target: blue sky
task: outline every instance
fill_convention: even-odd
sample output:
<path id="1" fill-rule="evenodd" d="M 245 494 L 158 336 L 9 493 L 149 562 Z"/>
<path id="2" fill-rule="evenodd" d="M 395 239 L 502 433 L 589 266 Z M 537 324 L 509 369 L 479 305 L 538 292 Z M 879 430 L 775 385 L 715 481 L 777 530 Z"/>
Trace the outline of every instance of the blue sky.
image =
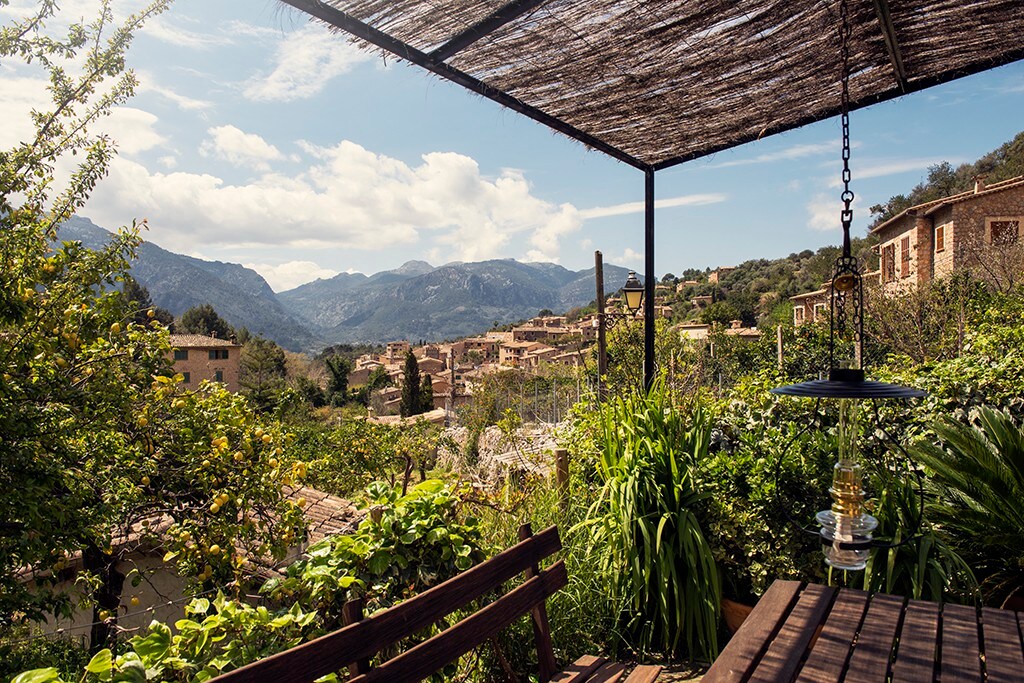
<path id="1" fill-rule="evenodd" d="M 555 261 L 575 270 L 592 266 L 594 249 L 603 250 L 606 261 L 640 269 L 643 259 L 642 174 L 499 106 L 396 60 L 361 52 L 289 8 L 268 0 L 179 0 L 138 36 L 128 59 L 142 80 L 138 95 L 103 124 L 120 143 L 120 155 L 82 213 L 111 230 L 141 216 L 149 219 L 148 239 L 168 249 L 208 259 L 237 262 L 256 268 L 278 292 L 341 271 L 377 272 L 416 258 L 434 263 L 491 258 Z M 657 274 L 778 256 L 838 241 L 839 121 L 829 120 L 658 173 Z M 867 207 L 912 188 L 935 162 L 969 162 L 1010 139 L 1023 128 L 1024 64 L 1018 63 L 852 114 L 855 232 L 862 235 L 869 219 Z M 0 145 L 8 146 L 25 135 L 27 107 L 41 104 L 45 85 L 33 70 L 0 63 Z M 89 16 L 94 0 L 65 0 L 63 17 Z M 30 0 L 15 0 L 0 9 L 0 22 L 24 12 Z M 138 8 L 137 0 L 114 0 L 119 14 Z"/>

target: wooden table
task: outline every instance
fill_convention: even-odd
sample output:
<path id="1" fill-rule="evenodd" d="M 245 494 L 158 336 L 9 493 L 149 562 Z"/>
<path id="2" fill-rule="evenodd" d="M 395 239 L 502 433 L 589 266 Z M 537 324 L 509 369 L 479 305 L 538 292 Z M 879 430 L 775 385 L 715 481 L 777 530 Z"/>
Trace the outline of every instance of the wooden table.
<path id="1" fill-rule="evenodd" d="M 760 600 L 703 679 L 703 683 L 742 681 L 801 681 L 831 683 L 842 681 L 905 681 L 915 683 L 930 681 L 1024 681 L 1024 654 L 1021 637 L 1024 613 L 911 600 L 896 596 L 789 581 L 776 581 Z"/>

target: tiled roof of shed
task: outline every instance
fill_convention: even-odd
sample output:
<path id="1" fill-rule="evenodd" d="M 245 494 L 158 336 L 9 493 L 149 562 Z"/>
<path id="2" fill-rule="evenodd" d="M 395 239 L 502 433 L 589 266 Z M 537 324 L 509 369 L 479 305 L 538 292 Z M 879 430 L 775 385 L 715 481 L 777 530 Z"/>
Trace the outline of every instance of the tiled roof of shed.
<path id="1" fill-rule="evenodd" d="M 191 334 L 172 334 L 170 337 L 171 346 L 177 348 L 240 347 L 240 345 L 235 342 L 205 335 Z"/>

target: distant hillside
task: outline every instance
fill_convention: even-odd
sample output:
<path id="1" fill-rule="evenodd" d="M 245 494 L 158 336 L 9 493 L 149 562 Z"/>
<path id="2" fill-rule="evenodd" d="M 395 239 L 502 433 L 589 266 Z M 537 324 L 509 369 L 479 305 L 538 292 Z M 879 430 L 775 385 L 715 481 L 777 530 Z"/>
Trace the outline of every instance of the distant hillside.
<path id="1" fill-rule="evenodd" d="M 783 322 L 790 319 L 789 297 L 820 288 L 831 276 L 835 261 L 840 254 L 840 247 L 826 246 L 815 251 L 807 250 L 777 259 L 755 259 L 743 262 L 722 276 L 718 284 L 708 283 L 707 272 L 687 270 L 681 278 L 666 276 L 673 285 L 683 280 L 696 280 L 698 284 L 686 285 L 668 295 L 668 303 L 672 306 L 674 319 L 678 321 L 699 320 L 708 315 L 704 306 L 693 304 L 694 297 L 709 296 L 722 304 L 714 311 L 726 322 L 731 318 L 740 319 L 746 325 Z M 852 243 L 853 254 L 858 257 L 864 272 L 877 268 L 877 258 L 870 249 L 875 240 L 868 238 L 853 238 Z"/>
<path id="2" fill-rule="evenodd" d="M 322 337 L 337 342 L 378 342 L 396 339 L 439 340 L 483 333 L 495 323 L 503 324 L 536 315 L 543 308 L 560 311 L 585 304 L 595 299 L 593 269 L 575 272 L 551 263 L 522 263 L 509 259 L 472 263 L 454 263 L 434 268 L 422 262 L 410 262 L 395 270 L 382 272 L 369 277 L 345 274 L 311 283 L 278 295 L 280 301 Z M 607 292 L 615 291 L 625 280 L 628 270 L 614 266 L 606 266 Z"/>
<path id="3" fill-rule="evenodd" d="M 149 290 L 154 304 L 168 310 L 176 316 L 197 305 L 209 303 L 234 327 L 246 327 L 252 332 L 272 339 L 285 348 L 298 351 L 315 347 L 323 343 L 301 323 L 286 311 L 264 279 L 256 272 L 237 264 L 206 261 L 173 253 L 149 242 L 145 242 L 138 248 L 138 257 L 131 269 L 132 276 Z M 110 239 L 111 233 L 82 217 L 73 217 L 60 228 L 59 239 L 76 240 L 91 248 L 99 248 Z"/>
<path id="4" fill-rule="evenodd" d="M 410 261 L 399 268 L 370 275 L 344 273 L 276 295 L 259 273 L 237 264 L 207 261 L 170 252 L 148 241 L 141 246 L 131 274 L 149 290 L 154 303 L 178 316 L 193 306 L 208 303 L 234 327 L 243 327 L 273 340 L 290 350 L 307 351 L 338 343 L 380 343 L 400 339 L 436 341 L 480 334 L 491 328 L 494 323 L 503 324 L 534 316 L 544 308 L 562 312 L 595 300 L 593 269 L 575 272 L 552 263 L 520 263 L 512 259 L 470 263 L 451 263 L 436 268 L 424 261 Z M 60 239 L 79 240 L 88 247 L 98 248 L 112 235 L 86 218 L 75 217 L 61 227 Z M 605 265 L 606 290 L 613 293 L 625 281 L 628 270 L 612 265 Z"/>
<path id="5" fill-rule="evenodd" d="M 872 206 L 870 210 L 875 219 L 874 226 L 882 223 L 910 207 L 954 194 L 972 189 L 976 177 L 980 175 L 985 176 L 986 182 L 990 184 L 1024 175 L 1024 131 L 1008 142 L 972 163 L 962 164 L 954 169 L 947 161 L 930 167 L 927 181 L 917 185 L 907 195 L 901 194 L 894 195 L 884 204 Z"/>

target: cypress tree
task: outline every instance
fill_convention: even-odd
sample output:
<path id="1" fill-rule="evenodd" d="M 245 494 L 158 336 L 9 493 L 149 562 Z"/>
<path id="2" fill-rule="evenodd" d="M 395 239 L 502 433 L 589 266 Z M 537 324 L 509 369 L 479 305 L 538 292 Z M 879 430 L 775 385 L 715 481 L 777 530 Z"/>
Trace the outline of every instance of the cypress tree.
<path id="1" fill-rule="evenodd" d="M 406 353 L 404 368 L 404 374 L 400 410 L 402 416 L 407 417 L 421 413 L 420 392 L 420 377 L 417 359 L 411 350 Z"/>
<path id="2" fill-rule="evenodd" d="M 428 412 L 434 409 L 432 382 L 431 374 L 425 374 L 422 379 L 420 390 L 420 413 Z"/>

